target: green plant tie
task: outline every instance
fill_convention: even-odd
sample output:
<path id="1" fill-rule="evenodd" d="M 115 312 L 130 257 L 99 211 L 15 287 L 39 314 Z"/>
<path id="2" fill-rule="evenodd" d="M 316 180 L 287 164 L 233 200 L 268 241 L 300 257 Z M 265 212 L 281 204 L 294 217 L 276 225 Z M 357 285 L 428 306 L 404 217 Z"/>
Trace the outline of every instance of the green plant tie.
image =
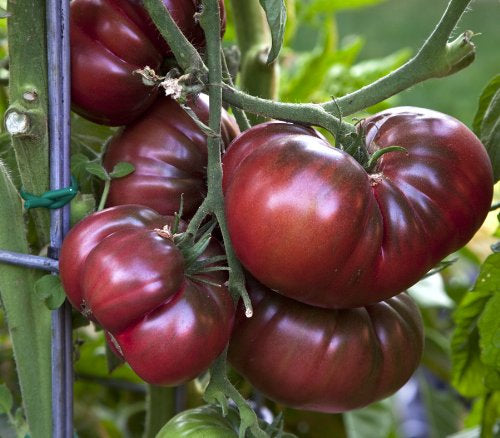
<path id="1" fill-rule="evenodd" d="M 78 185 L 76 180 L 72 175 L 71 180 L 71 186 L 60 189 L 48 191 L 40 196 L 36 196 L 23 190 L 19 191 L 22 198 L 25 201 L 24 206 L 26 209 L 39 208 L 39 207 L 51 209 L 57 209 L 62 207 L 69 203 L 76 195 L 78 191 Z"/>

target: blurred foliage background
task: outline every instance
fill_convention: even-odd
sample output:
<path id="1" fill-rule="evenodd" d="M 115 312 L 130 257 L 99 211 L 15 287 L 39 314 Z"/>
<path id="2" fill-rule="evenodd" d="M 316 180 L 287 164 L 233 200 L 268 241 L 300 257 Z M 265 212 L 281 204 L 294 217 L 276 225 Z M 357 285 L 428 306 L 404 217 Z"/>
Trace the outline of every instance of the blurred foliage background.
<path id="1" fill-rule="evenodd" d="M 407 438 L 478 437 L 485 400 L 481 396 L 465 398 L 452 387 L 451 339 L 455 324 L 452 316 L 461 300 L 473 285 L 482 262 L 490 253 L 490 247 L 500 235 L 493 236 L 499 223 L 494 212 L 468 247 L 450 257 L 458 259 L 452 266 L 416 285 L 411 292 L 422 310 L 426 327 L 426 346 L 422 366 L 407 386 L 395 396 L 364 409 L 343 415 L 331 415 L 285 410 L 286 429 L 304 438 Z M 285 44 L 280 59 L 280 100 L 293 102 L 324 101 L 345 94 L 373 81 L 398 67 L 413 55 L 435 25 L 447 4 L 447 0 L 285 0 L 290 8 Z M 141 436 L 145 417 L 144 399 L 146 387 L 127 366 L 120 366 L 110 374 L 102 334 L 87 325 L 75 330 L 75 425 L 80 438 L 129 438 Z M 475 0 L 454 34 L 470 29 L 476 32 L 477 58 L 472 65 L 455 75 L 439 80 L 430 80 L 371 108 L 369 112 L 396 105 L 413 105 L 431 108 L 453 115 L 470 126 L 476 110 L 481 91 L 492 76 L 500 72 L 500 2 L 496 0 Z M 82 191 L 91 197 L 99 193 L 99 184 L 84 170 L 86 161 L 98 159 L 106 140 L 115 130 L 96 126 L 74 115 L 72 125 L 73 171 L 78 177 Z M 11 347 L 4 322 L 0 314 L 0 384 L 4 383 L 14 397 L 12 410 L 22 423 L 21 402 L 17 385 Z M 2 118 L 7 106 L 5 90 L 8 78 L 5 20 L 0 20 L 0 114 Z M 201 403 L 199 381 L 178 392 L 178 404 L 191 408 Z M 14 169 L 8 136 L 4 132 L 0 136 L 0 158 Z M 0 400 L 0 438 L 9 438 L 17 436 L 9 425 Z M 229 10 L 225 46 L 235 43 L 235 34 Z M 260 411 L 264 418 L 281 408 L 265 401 Z M 244 394 L 252 396 L 251 387 L 236 376 L 232 376 Z"/>

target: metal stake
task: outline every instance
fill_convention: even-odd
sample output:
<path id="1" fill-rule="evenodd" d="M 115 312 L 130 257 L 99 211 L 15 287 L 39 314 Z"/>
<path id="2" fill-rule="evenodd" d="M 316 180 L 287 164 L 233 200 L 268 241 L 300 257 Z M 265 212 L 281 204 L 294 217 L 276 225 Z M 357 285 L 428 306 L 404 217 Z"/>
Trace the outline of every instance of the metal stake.
<path id="1" fill-rule="evenodd" d="M 49 120 L 50 162 L 50 190 L 59 189 L 70 185 L 70 85 L 69 32 L 69 0 L 47 0 L 46 9 L 48 61 Z M 73 385 L 71 309 L 67 302 L 52 314 L 52 400 L 53 438 L 71 438 L 73 434 Z M 50 251 L 48 256 L 57 260 L 64 235 L 69 229 L 69 204 L 63 208 L 51 211 Z"/>

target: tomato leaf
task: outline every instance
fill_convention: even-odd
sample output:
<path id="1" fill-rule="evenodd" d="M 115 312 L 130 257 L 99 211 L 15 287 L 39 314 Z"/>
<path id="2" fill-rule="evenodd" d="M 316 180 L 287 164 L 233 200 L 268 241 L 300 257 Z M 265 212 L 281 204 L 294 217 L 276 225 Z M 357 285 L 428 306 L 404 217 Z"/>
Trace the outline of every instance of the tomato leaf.
<path id="1" fill-rule="evenodd" d="M 348 438 L 361 438 L 369 436 L 375 438 L 379 437 L 382 438 L 389 436 L 390 432 L 395 429 L 395 419 L 392 413 L 392 408 L 390 398 L 373 404 L 365 408 L 352 411 L 344 414 L 344 419 Z"/>
<path id="2" fill-rule="evenodd" d="M 259 0 L 261 5 L 265 11 L 268 23 L 270 28 L 272 41 L 272 46 L 266 62 L 269 64 L 276 60 L 283 44 L 286 20 L 286 10 L 284 0 Z"/>
<path id="3" fill-rule="evenodd" d="M 478 108 L 473 121 L 473 130 L 483 143 L 487 151 L 493 166 L 495 183 L 500 179 L 500 74 L 493 77 L 484 89 L 479 99 Z"/>
<path id="4" fill-rule="evenodd" d="M 483 120 L 489 105 L 495 94 L 500 88 L 500 73 L 492 78 L 483 90 L 479 99 L 478 106 L 472 125 L 472 128 L 475 134 L 479 137 L 481 136 L 481 124 Z"/>
<path id="5" fill-rule="evenodd" d="M 95 161 L 94 161 L 87 163 L 85 166 L 86 171 L 96 176 L 100 179 L 104 181 L 110 180 L 110 176 L 108 173 L 101 164 Z"/>
<path id="6" fill-rule="evenodd" d="M 13 398 L 11 393 L 7 386 L 4 384 L 0 384 L 0 413 L 6 413 L 11 411 L 13 404 Z"/>
<path id="7" fill-rule="evenodd" d="M 132 173 L 135 169 L 134 165 L 128 162 L 119 162 L 114 166 L 112 172 L 108 175 L 113 179 L 115 179 L 124 177 Z"/>
<path id="8" fill-rule="evenodd" d="M 496 262 L 496 265 L 491 266 L 487 273 L 488 277 L 481 279 L 490 284 L 494 291 L 492 296 L 487 303 L 478 322 L 478 326 L 480 337 L 481 358 L 482 362 L 500 371 L 500 320 L 499 316 L 500 312 L 500 253 L 495 253 L 493 258 Z"/>
<path id="9" fill-rule="evenodd" d="M 491 318 L 491 314 L 497 307 L 496 298 L 490 308 L 489 302 L 500 289 L 500 253 L 496 253 L 489 256 L 481 267 L 481 271 L 473 290 L 467 293 L 454 314 L 454 320 L 457 325 L 451 341 L 452 355 L 452 382 L 456 389 L 464 396 L 473 397 L 485 394 L 491 386 L 495 387 L 495 369 L 488 364 L 497 361 L 496 354 L 491 350 L 495 348 L 491 343 L 498 337 L 498 323 Z M 484 363 L 483 358 L 488 362 Z"/>
<path id="10" fill-rule="evenodd" d="M 62 286 L 59 276 L 49 274 L 44 276 L 37 280 L 34 287 L 35 289 L 35 293 L 40 300 L 44 302 L 47 307 L 51 310 L 59 308 L 64 302 L 66 295 Z"/>

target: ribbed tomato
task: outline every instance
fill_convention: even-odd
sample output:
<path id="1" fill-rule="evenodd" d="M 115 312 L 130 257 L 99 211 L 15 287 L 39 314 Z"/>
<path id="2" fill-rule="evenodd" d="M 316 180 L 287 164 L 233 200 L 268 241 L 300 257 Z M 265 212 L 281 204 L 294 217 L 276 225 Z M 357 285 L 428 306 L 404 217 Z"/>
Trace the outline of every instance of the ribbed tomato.
<path id="1" fill-rule="evenodd" d="M 157 93 L 156 88 L 144 85 L 141 77 L 133 72 L 148 66 L 158 72 L 163 59 L 172 52 L 161 36 L 139 0 L 72 0 L 71 5 L 70 25 L 71 41 L 72 105 L 74 110 L 86 118 L 95 122 L 110 125 L 123 125 L 133 120 L 151 105 Z M 164 0 L 165 5 L 181 30 L 198 47 L 204 45 L 204 37 L 201 28 L 195 19 L 195 15 L 200 5 L 200 0 Z M 224 0 L 220 0 L 222 28 L 225 24 Z"/>
<path id="2" fill-rule="evenodd" d="M 416 282 L 441 259 L 466 244 L 478 229 L 488 213 L 492 197 L 492 167 L 483 145 L 467 127 L 452 117 L 431 110 L 404 107 L 387 110 L 364 121 L 368 153 L 393 145 L 405 147 L 406 152 L 391 152 L 382 156 L 374 169 L 368 172 L 350 156 L 303 128 L 287 123 L 269 123 L 256 126 L 245 132 L 230 145 L 224 159 L 224 185 L 229 233 L 236 252 L 245 267 L 261 282 L 284 295 L 312 305 L 330 308 L 358 307 L 381 301 L 397 294 Z"/>
<path id="3" fill-rule="evenodd" d="M 359 408 L 392 394 L 408 380 L 419 364 L 423 348 L 423 327 L 421 317 L 417 307 L 408 295 L 404 293 L 380 303 L 361 308 L 341 310 L 318 308 L 304 304 L 275 293 L 251 278 L 247 284 L 254 309 L 254 317 L 246 318 L 241 308 L 238 313 L 229 348 L 229 362 L 256 388 L 269 398 L 290 407 L 325 412 L 339 412 Z"/>
<path id="4" fill-rule="evenodd" d="M 137 120 L 118 132 L 109 143 L 103 161 L 104 166 L 110 171 L 119 162 L 126 161 L 135 165 L 135 171 L 126 177 L 112 180 L 107 205 L 111 206 L 130 203 L 146 205 L 162 214 L 172 214 L 178 211 L 181 195 L 183 193 L 184 209 L 184 217 L 188 217 L 194 213 L 201 202 L 206 192 L 207 144 L 206 137 L 191 118 L 175 100 L 161 96 L 150 109 Z M 223 109 L 221 127 L 222 141 L 226 145 L 239 134 L 239 130 L 233 118 Z M 201 121 L 208 122 L 208 95 L 202 94 L 188 103 Z"/>
<path id="5" fill-rule="evenodd" d="M 171 238 L 166 237 L 156 229 L 173 223 L 173 218 L 160 216 L 152 210 L 141 206 L 126 205 L 111 208 L 94 214 L 79 222 L 68 234 L 62 246 L 60 260 L 61 280 L 70 300 L 76 308 L 99 323 L 106 332 L 114 347 L 140 377 L 149 383 L 161 385 L 174 385 L 190 380 L 205 370 L 222 351 L 228 342 L 234 318 L 233 302 L 225 286 L 226 276 L 219 271 L 207 273 L 197 277 L 186 276 L 184 257 Z M 221 253 L 221 249 L 214 243 L 198 260 Z"/>

